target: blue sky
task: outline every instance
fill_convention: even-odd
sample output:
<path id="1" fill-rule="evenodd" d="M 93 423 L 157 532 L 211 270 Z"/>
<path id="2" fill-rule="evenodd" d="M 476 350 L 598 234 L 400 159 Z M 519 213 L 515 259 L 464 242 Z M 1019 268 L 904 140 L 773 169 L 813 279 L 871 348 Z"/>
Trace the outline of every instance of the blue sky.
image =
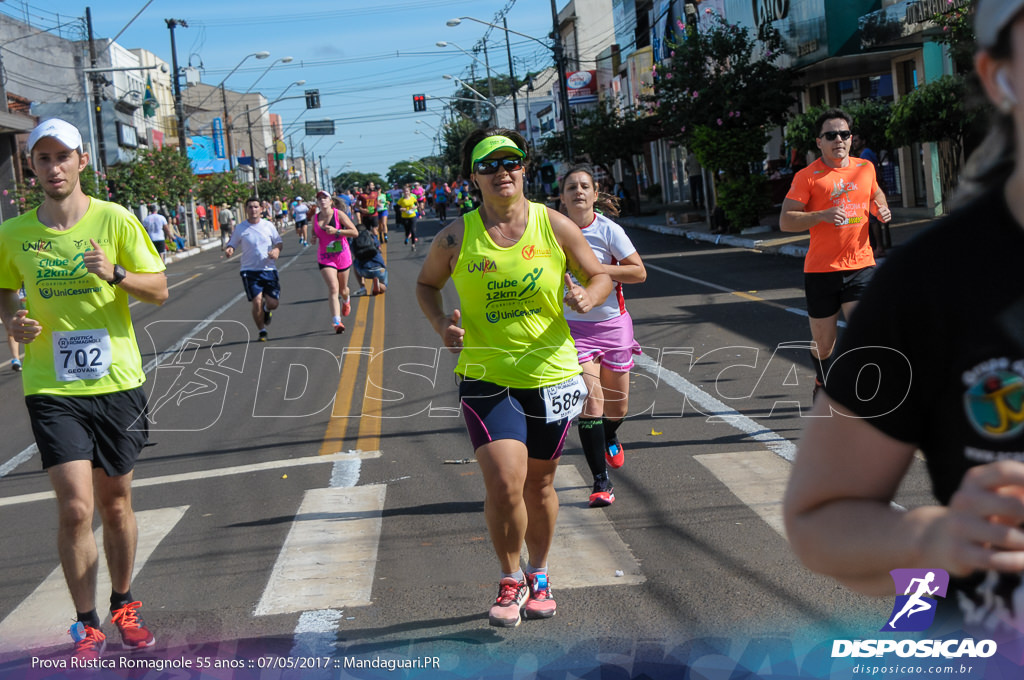
<path id="1" fill-rule="evenodd" d="M 505 34 L 469 19 L 454 27 L 445 26 L 448 19 L 467 16 L 494 23 L 496 14 L 505 8 L 509 28 L 545 41 L 552 28 L 550 0 L 304 0 L 294 3 L 258 0 L 121 0 L 90 3 L 86 0 L 6 0 L 4 12 L 16 16 L 25 11 L 45 22 L 59 16 L 84 16 L 86 5 L 91 6 L 95 37 L 112 38 L 132 22 L 117 41 L 127 48 L 144 47 L 171 63 L 170 34 L 164 19 L 182 19 L 189 27 L 175 29 L 179 65 L 203 66 L 202 81 L 216 86 L 247 54 L 266 50 L 272 54 L 267 60 L 248 59 L 228 80 L 225 86 L 244 93 L 274 60 L 290 55 L 295 61 L 277 64 L 259 80 L 257 89 L 272 101 L 293 82 L 304 78 L 306 85 L 288 90 L 288 97 L 313 87 L 320 90 L 322 108 L 303 114 L 304 102 L 300 99 L 282 101 L 271 108 L 291 130 L 296 148 L 304 140 L 307 152 L 325 155 L 324 162 L 334 175 L 349 162 L 348 170 L 384 173 L 396 162 L 433 153 L 435 128 L 441 128 L 442 101 L 429 101 L 426 113 L 413 113 L 412 94 L 451 96 L 456 86 L 441 74 L 468 78 L 471 58 L 454 47 L 439 48 L 434 43 L 445 40 L 469 51 L 489 31 L 487 45 L 492 72 L 508 74 Z M 551 65 L 551 52 L 536 42 L 510 34 L 517 75 Z M 335 119 L 337 133 L 332 137 L 304 137 L 304 120 Z"/>

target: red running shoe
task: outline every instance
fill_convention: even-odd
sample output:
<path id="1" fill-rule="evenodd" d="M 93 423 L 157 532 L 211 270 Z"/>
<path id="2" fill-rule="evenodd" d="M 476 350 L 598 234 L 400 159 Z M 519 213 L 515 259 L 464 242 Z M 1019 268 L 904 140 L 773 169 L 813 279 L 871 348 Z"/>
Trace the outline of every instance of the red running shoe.
<path id="1" fill-rule="evenodd" d="M 155 637 L 145 626 L 143 622 L 138 616 L 136 610 L 141 607 L 141 601 L 134 601 L 110 612 L 112 622 L 117 628 L 121 636 L 123 648 L 131 650 L 149 647 L 155 643 Z"/>
<path id="2" fill-rule="evenodd" d="M 341 334 L 345 332 L 345 326 L 341 323 L 337 323 L 339 324 L 334 324 L 334 329 L 336 334 Z"/>
<path id="3" fill-rule="evenodd" d="M 607 445 L 605 458 L 608 466 L 614 469 L 622 468 L 624 461 L 624 450 L 616 436 Z"/>
<path id="4" fill-rule="evenodd" d="M 615 500 L 614 491 L 613 487 L 609 481 L 601 481 L 595 480 L 592 493 L 589 498 L 589 507 L 593 508 L 598 507 L 605 507 L 611 505 Z"/>
<path id="5" fill-rule="evenodd" d="M 74 641 L 73 658 L 80 661 L 94 661 L 100 659 L 106 647 L 106 637 L 99 629 L 77 622 L 68 630 Z"/>
<path id="6" fill-rule="evenodd" d="M 351 305 L 350 300 L 345 300 L 342 304 L 341 310 L 343 318 L 349 316 L 351 309 Z"/>

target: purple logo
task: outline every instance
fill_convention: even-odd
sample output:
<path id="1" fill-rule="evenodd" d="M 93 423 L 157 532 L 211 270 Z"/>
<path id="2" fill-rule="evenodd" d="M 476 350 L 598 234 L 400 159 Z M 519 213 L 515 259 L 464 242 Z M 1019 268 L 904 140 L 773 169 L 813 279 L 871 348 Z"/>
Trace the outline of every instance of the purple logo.
<path id="1" fill-rule="evenodd" d="M 889 572 L 894 582 L 896 596 L 894 605 L 888 621 L 881 631 L 917 632 L 925 630 L 933 624 L 938 603 L 937 598 L 946 596 L 949 580 L 949 574 L 943 569 L 896 569 Z"/>

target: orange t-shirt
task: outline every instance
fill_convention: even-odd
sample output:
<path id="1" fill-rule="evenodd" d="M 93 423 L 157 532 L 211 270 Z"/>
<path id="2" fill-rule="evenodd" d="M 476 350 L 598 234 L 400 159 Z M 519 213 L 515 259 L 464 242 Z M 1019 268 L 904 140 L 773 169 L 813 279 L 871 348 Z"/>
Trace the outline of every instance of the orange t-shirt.
<path id="1" fill-rule="evenodd" d="M 874 166 L 871 162 L 850 156 L 848 166 L 841 168 L 831 168 L 819 159 L 796 174 L 786 198 L 802 203 L 806 212 L 824 210 L 843 203 L 848 219 L 847 224 L 839 225 L 829 222 L 819 222 L 810 228 L 810 243 L 804 266 L 804 273 L 817 273 L 860 269 L 875 264 L 869 237 L 868 217 L 872 198 L 878 190 Z"/>

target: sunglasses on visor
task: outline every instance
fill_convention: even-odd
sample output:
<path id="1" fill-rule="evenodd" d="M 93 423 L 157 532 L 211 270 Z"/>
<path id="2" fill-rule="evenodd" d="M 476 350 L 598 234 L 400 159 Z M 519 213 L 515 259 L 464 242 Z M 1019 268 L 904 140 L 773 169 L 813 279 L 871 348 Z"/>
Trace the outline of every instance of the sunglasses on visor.
<path id="1" fill-rule="evenodd" d="M 486 160 L 477 161 L 474 167 L 475 174 L 487 175 L 494 174 L 498 171 L 499 167 L 510 173 L 514 171 L 519 170 L 523 167 L 521 158 L 504 158 L 500 159 Z"/>
<path id="2" fill-rule="evenodd" d="M 844 130 L 842 131 L 828 131 L 821 134 L 820 137 L 822 137 L 829 141 L 834 141 L 838 137 L 845 141 L 849 139 L 852 135 L 852 132 L 848 130 Z"/>

